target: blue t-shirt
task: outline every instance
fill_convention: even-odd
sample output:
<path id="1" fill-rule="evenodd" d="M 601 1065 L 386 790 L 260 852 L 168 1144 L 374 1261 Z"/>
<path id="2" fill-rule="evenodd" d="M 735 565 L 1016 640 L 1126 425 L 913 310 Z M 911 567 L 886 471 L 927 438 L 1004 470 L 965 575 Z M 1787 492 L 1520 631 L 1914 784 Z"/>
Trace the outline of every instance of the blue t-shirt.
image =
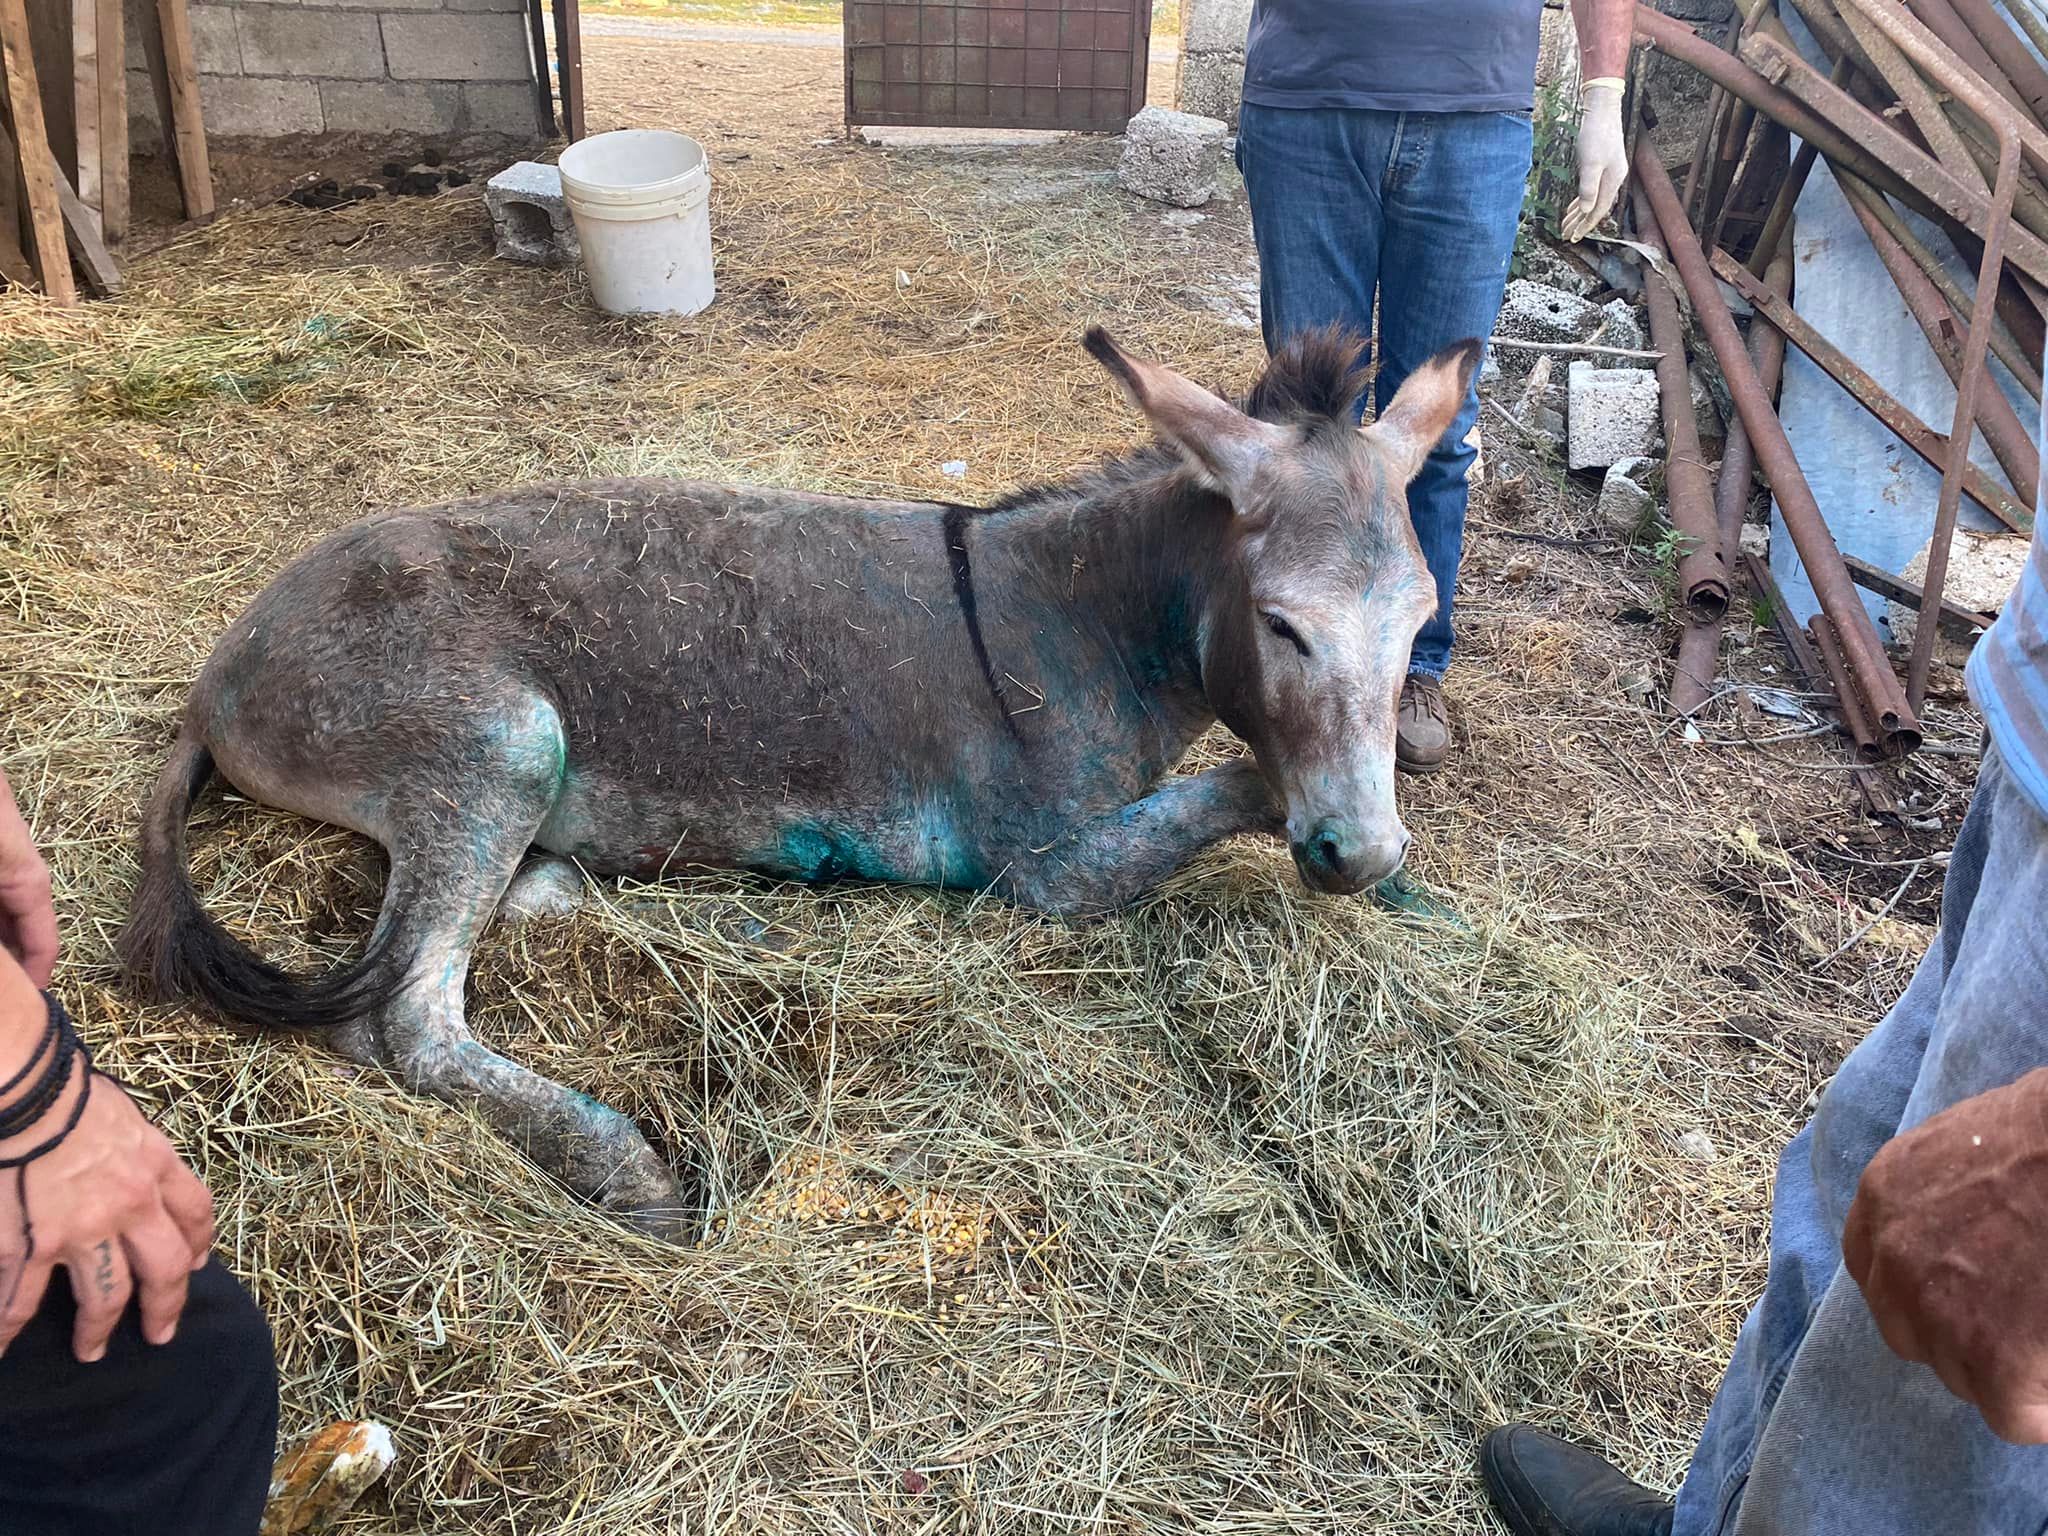
<path id="1" fill-rule="evenodd" d="M 1543 0 L 1257 0 L 1250 25 L 1243 100 L 1256 105 L 1289 108 L 1345 107 L 1397 111 L 1529 111 L 1533 105 Z"/>

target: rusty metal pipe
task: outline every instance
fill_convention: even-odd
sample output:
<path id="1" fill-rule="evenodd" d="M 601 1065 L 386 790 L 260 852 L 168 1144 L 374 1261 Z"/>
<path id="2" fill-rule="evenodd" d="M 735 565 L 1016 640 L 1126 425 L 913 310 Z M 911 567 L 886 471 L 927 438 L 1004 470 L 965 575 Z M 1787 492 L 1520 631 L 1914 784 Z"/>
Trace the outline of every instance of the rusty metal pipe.
<path id="1" fill-rule="evenodd" d="M 1637 5 L 1634 22 L 1635 36 L 1648 46 L 1691 67 L 1818 148 L 1832 162 L 1846 166 L 1898 196 L 1919 211 L 1938 217 L 1942 211 L 1932 198 L 1914 188 L 1889 167 L 1780 86 L 1773 84 L 1744 62 L 1720 51 L 1690 28 L 1644 5 Z"/>
<path id="2" fill-rule="evenodd" d="M 1850 737 L 1858 756 L 1868 762 L 1882 761 L 1885 749 L 1865 710 L 1849 672 L 1839 633 L 1825 614 L 1816 614 L 1809 621 L 1807 628 L 1814 649 L 1835 692 L 1844 730 Z"/>
<path id="3" fill-rule="evenodd" d="M 1869 207 L 1862 189 L 1851 180 L 1841 184 L 1846 197 L 1933 352 L 1954 384 L 1961 385 L 1962 363 L 1956 351 L 1956 337 L 1961 328 L 1940 291 Z M 1982 391 L 1975 419 L 2020 500 L 2030 506 L 2038 503 L 2040 467 L 2038 449 L 2004 392 L 1994 387 Z"/>
<path id="4" fill-rule="evenodd" d="M 1841 634 L 1846 665 L 1892 755 L 1903 755 L 1919 746 L 1919 724 L 1885 656 L 1881 642 L 1842 563 L 1839 552 L 1783 428 L 1765 394 L 1693 231 L 1683 221 L 1676 193 L 1652 145 L 1639 140 L 1634 157 L 1635 172 L 1668 242 L 1671 258 L 1691 298 L 1697 320 L 1715 354 L 1755 451 L 1775 492 L 1781 512 L 1819 601 Z"/>
<path id="5" fill-rule="evenodd" d="M 1946 0 L 1978 40 L 2021 99 L 2020 105 L 2037 127 L 2048 123 L 2048 71 L 1986 0 Z"/>
<path id="6" fill-rule="evenodd" d="M 1654 264 L 1645 264 L 1644 283 L 1653 349 L 1660 353 L 1656 362 L 1666 446 L 1666 487 L 1672 527 L 1686 541 L 1677 570 L 1678 595 L 1694 620 L 1704 622 L 1724 615 L 1729 599 L 1728 570 L 1715 519 L 1710 478 L 1705 466 L 1691 400 L 1683 323 L 1677 299 L 1664 273 Z M 1668 249 L 1646 198 L 1638 188 L 1635 195 L 1639 236 L 1663 257 Z"/>
<path id="7" fill-rule="evenodd" d="M 1869 211 L 1929 279 L 1964 326 L 1970 324 L 1974 315 L 1974 297 L 1965 294 L 1940 258 L 1918 236 L 1881 193 L 1843 172 L 1837 179 L 1846 194 L 1861 194 Z M 1990 347 L 2024 390 L 2038 401 L 2042 390 L 2040 361 L 2029 356 L 2002 316 L 1996 314 Z"/>
<path id="8" fill-rule="evenodd" d="M 1955 10 L 1941 0 L 1911 0 L 1911 10 L 1921 23 L 1977 76 L 2017 107 L 2022 102 L 2019 93 Z"/>
<path id="9" fill-rule="evenodd" d="M 2027 136 L 2019 111 L 1974 76 L 1961 61 L 1892 0 L 1845 0 L 1871 18 L 1928 74 L 1996 134 L 1999 142 L 1998 167 L 1977 290 L 1981 294 L 1996 294 L 2001 279 L 2013 204 L 2017 193 L 2022 142 Z M 1979 303 L 1966 337 L 1950 435 L 1949 462 L 1943 478 L 1923 582 L 1926 603 L 1939 611 L 1978 401 L 1988 371 L 1985 365 L 1995 306 Z M 1917 626 L 1909 662 L 1907 696 L 1914 709 L 1924 700 L 1939 625 L 1930 621 Z"/>
<path id="10" fill-rule="evenodd" d="M 1731 575 L 1741 555 L 1740 538 L 1752 490 L 1755 458 L 1748 436 L 1739 416 L 1730 425 L 1715 488 L 1716 532 Z M 1681 635 L 1669 696 L 1673 713 L 1690 716 L 1705 704 L 1711 694 L 1726 617 L 1705 625 L 1689 625 Z M 1749 355 L 1766 400 L 1775 399 L 1785 354 L 1784 336 L 1768 324 L 1752 325 L 1748 340 Z M 1772 261 L 1763 280 L 1765 286 L 1782 297 L 1789 294 L 1792 274 L 1791 254 L 1785 252 Z"/>
<path id="11" fill-rule="evenodd" d="M 1778 192 L 1748 263 L 1750 271 L 1761 274 L 1773 263 L 1790 225 L 1798 199 L 1818 157 L 1818 151 L 1810 141 L 1802 141 L 1785 180 Z"/>
<path id="12" fill-rule="evenodd" d="M 1799 55 L 1767 35 L 1753 35 L 1744 45 L 1745 57 L 1817 116 L 1825 117 L 1834 131 L 1855 139 L 1866 162 L 1875 157 L 1887 163 L 1886 177 L 1872 177 L 1858 165 L 1842 161 L 1851 171 L 1891 192 L 1895 181 L 1904 180 L 1916 188 L 1920 202 L 1929 202 L 1983 239 L 1993 212 L 1981 189 L 1967 186 L 1937 162 L 1822 76 Z M 2031 233 L 2008 229 L 2005 236 L 2012 264 L 2038 280 L 2048 280 L 2048 242 Z M 2048 136 L 2040 137 L 2044 161 L 2048 161 Z M 1820 149 L 1831 160 L 1839 160 L 1825 142 Z"/>
<path id="13" fill-rule="evenodd" d="M 1712 260 L 1713 273 L 1736 289 L 1751 304 L 1756 314 L 1814 361 L 1894 435 L 1932 467 L 1945 474 L 1949 466 L 1948 439 L 1911 412 L 1793 310 L 1723 252 L 1716 252 Z M 1988 512 L 2015 532 L 2031 531 L 2033 514 L 1994 478 L 1966 462 L 1964 489 Z"/>

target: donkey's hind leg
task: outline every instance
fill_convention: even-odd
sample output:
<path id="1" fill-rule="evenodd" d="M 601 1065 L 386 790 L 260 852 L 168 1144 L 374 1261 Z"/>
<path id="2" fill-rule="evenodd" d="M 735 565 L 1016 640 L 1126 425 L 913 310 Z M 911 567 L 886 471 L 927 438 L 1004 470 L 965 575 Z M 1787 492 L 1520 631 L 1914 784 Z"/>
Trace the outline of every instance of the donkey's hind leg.
<path id="1" fill-rule="evenodd" d="M 557 791 L 561 730 L 551 708 L 537 704 L 516 732 L 486 731 L 459 750 L 435 755 L 460 783 L 407 785 L 386 808 L 392 879 L 385 909 L 396 952 L 408 956 L 404 977 L 381 1021 L 383 1059 L 414 1089 L 474 1108 L 498 1131 L 576 1192 L 643 1227 L 672 1238 L 684 1236 L 690 1209 L 673 1174 L 625 1115 L 490 1051 L 474 1039 L 465 1023 L 464 984 L 474 943 L 503 897 Z"/>

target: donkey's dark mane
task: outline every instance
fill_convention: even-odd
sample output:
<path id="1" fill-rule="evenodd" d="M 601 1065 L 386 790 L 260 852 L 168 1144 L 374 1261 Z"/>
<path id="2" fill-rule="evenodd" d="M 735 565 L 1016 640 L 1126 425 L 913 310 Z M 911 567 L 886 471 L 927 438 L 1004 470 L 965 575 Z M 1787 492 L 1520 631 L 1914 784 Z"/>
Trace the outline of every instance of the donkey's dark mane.
<path id="1" fill-rule="evenodd" d="M 1277 352 L 1240 406 L 1249 416 L 1269 422 L 1316 424 L 1326 422 L 1350 426 L 1353 410 L 1367 383 L 1367 339 L 1344 326 L 1332 326 L 1297 334 Z"/>
<path id="2" fill-rule="evenodd" d="M 1236 402 L 1246 415 L 1277 424 L 1352 427 L 1353 410 L 1369 379 L 1367 339 L 1343 326 L 1333 326 L 1297 334 L 1273 355 L 1251 390 Z M 1186 466 L 1179 453 L 1157 442 L 1148 442 L 1060 480 L 1023 486 L 987 506 L 961 509 L 971 513 L 993 513 L 1046 504 L 1090 500 L 1163 477 Z"/>

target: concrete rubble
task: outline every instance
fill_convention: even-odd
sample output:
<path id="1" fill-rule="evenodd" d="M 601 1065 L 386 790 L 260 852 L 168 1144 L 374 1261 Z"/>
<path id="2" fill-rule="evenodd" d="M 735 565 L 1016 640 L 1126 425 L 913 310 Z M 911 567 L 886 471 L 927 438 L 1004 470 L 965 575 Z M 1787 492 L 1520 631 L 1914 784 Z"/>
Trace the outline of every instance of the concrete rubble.
<path id="1" fill-rule="evenodd" d="M 580 261 L 580 243 L 565 199 L 558 167 L 521 160 L 490 179 L 486 186 L 486 202 L 492 221 L 498 258 L 546 266 L 574 265 Z"/>
<path id="2" fill-rule="evenodd" d="M 1218 119 L 1148 105 L 1133 117 L 1126 128 L 1118 175 L 1120 186 L 1135 195 L 1180 208 L 1200 207 L 1215 196 L 1228 125 Z"/>
<path id="3" fill-rule="evenodd" d="M 1658 385 L 1654 372 L 1642 369 L 1598 367 L 1585 361 L 1573 361 L 1567 373 L 1567 462 L 1570 469 L 1604 468 L 1620 460 L 1652 455 L 1658 445 L 1661 421 Z"/>

